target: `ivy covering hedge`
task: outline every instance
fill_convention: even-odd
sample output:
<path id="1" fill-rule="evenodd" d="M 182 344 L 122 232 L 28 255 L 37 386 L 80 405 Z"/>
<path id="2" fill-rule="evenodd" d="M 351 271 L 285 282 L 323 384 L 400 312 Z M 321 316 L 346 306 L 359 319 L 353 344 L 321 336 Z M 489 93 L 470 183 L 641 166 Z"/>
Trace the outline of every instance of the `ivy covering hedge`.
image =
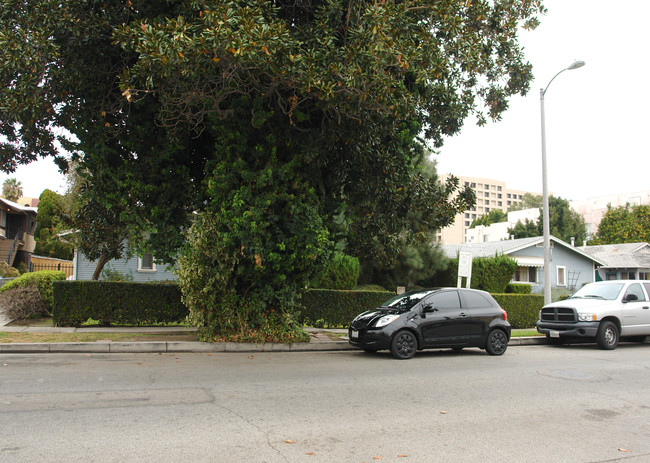
<path id="1" fill-rule="evenodd" d="M 54 296 L 53 321 L 56 326 L 74 326 L 85 322 L 89 319 L 97 320 L 102 324 L 146 325 L 178 322 L 183 321 L 190 311 L 181 303 L 181 291 L 177 283 L 145 283 L 94 281 L 56 281 L 53 285 Z"/>
<path id="2" fill-rule="evenodd" d="M 539 312 L 544 304 L 543 295 L 539 294 L 491 294 L 494 298 L 507 313 L 509 322 L 514 329 L 522 329 L 534 327 L 539 317 Z"/>
<path id="3" fill-rule="evenodd" d="M 348 327 L 351 321 L 361 312 L 377 307 L 396 294 L 389 291 L 346 291 L 313 289 L 306 292 L 302 299 L 303 309 L 300 320 L 303 324 L 316 327 Z"/>

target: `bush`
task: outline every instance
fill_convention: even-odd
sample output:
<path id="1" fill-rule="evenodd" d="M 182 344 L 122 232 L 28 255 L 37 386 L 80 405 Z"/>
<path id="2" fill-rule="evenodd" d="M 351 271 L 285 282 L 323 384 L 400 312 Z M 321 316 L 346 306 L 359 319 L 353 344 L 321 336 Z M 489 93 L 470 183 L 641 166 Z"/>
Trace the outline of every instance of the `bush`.
<path id="1" fill-rule="evenodd" d="M 115 324 L 140 325 L 181 322 L 188 316 L 189 311 L 182 303 L 179 285 L 175 283 L 143 283 L 92 281 L 56 281 L 53 285 L 54 294 L 53 321 L 56 326 L 78 325 L 90 319 L 99 320 L 102 325 Z"/>
<path id="2" fill-rule="evenodd" d="M 489 258 L 486 257 L 473 259 L 472 268 L 472 288 L 480 289 L 492 293 L 504 293 L 506 288 L 517 268 L 517 264 L 515 260 L 505 255 L 499 255 Z"/>
<path id="3" fill-rule="evenodd" d="M 305 307 L 300 314 L 300 320 L 303 324 L 318 327 L 347 327 L 356 315 L 364 311 L 377 307 L 395 294 L 389 291 L 352 291 L 322 290 L 316 289 L 307 291 L 303 297 L 302 302 Z"/>
<path id="4" fill-rule="evenodd" d="M 53 303 L 52 288 L 52 281 L 65 280 L 66 276 L 64 272 L 58 271 L 51 271 L 45 270 L 31 273 L 26 273 L 0 287 L 0 294 L 6 291 L 21 287 L 34 287 L 38 290 L 46 305 L 47 312 L 51 311 Z"/>
<path id="5" fill-rule="evenodd" d="M 38 316 L 46 315 L 49 316 L 50 314 L 43 298 L 37 287 L 31 286 L 24 286 L 22 287 L 16 287 L 7 291 L 0 293 L 0 309 L 12 320 L 22 320 Z"/>
<path id="6" fill-rule="evenodd" d="M 13 267 L 9 267 L 6 271 L 4 277 L 7 278 L 13 278 L 21 276 L 19 270 Z"/>
<path id="7" fill-rule="evenodd" d="M 0 261 L 0 277 L 5 277 L 5 275 L 9 266 L 6 261 L 2 261 L 1 263 Z"/>
<path id="8" fill-rule="evenodd" d="M 543 301 L 543 295 L 539 294 L 491 294 L 494 298 L 507 313 L 509 322 L 514 329 L 524 329 L 534 327 L 539 318 L 539 312 L 544 304 Z"/>
<path id="9" fill-rule="evenodd" d="M 324 271 L 321 273 L 313 284 L 314 288 L 324 289 L 345 290 L 351 290 L 356 286 L 359 276 L 359 260 L 355 257 L 348 256 L 339 252 L 333 254 L 331 260 Z"/>
<path id="10" fill-rule="evenodd" d="M 509 293 L 520 294 L 531 294 L 532 290 L 532 286 L 529 284 L 513 283 L 509 283 L 506 288 L 506 293 L 511 294 Z"/>

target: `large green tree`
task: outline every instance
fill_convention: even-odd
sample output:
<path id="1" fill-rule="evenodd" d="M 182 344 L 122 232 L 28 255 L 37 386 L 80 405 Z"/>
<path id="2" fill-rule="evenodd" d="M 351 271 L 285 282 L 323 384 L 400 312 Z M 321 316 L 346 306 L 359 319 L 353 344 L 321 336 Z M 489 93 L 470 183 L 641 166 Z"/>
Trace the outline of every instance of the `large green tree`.
<path id="1" fill-rule="evenodd" d="M 584 218 L 570 207 L 569 201 L 560 197 L 551 196 L 549 198 L 549 216 L 550 234 L 566 242 L 571 242 L 572 237 L 579 244 L 586 240 L 587 234 Z M 543 234 L 543 226 L 541 196 L 534 196 L 532 195 L 528 197 L 528 205 L 534 207 L 539 207 L 540 211 L 540 215 L 536 223 L 528 220 L 525 223 L 519 222 L 507 231 L 515 238 L 520 238 L 540 236 Z M 534 198 L 539 199 L 538 203 Z"/>
<path id="2" fill-rule="evenodd" d="M 67 229 L 67 225 L 65 219 L 68 213 L 65 198 L 61 195 L 51 190 L 45 189 L 39 197 L 37 220 L 37 226 L 34 235 L 36 243 L 34 253 L 39 255 L 71 260 L 73 255 L 73 249 L 69 242 L 61 240 L 58 235 Z"/>
<path id="3" fill-rule="evenodd" d="M 538 0 L 375 2 L 352 0 L 261 1 L 133 0 L 123 2 L 32 0 L 0 0 L 0 162 L 7 171 L 38 156 L 57 156 L 56 139 L 75 154 L 88 175 L 90 199 L 125 223 L 130 237 L 142 236 L 159 257 L 175 258 L 192 212 L 198 212 L 184 254 L 181 280 L 190 309 L 207 323 L 210 336 L 273 339 L 273 325 L 290 326 L 290 310 L 300 289 L 328 257 L 334 242 L 344 241 L 347 254 L 394 265 L 404 244 L 415 243 L 433 229 L 445 226 L 474 200 L 470 189 L 460 189 L 455 178 L 443 185 L 421 173 L 424 146 L 440 147 L 445 136 L 457 133 L 470 113 L 480 121 L 499 118 L 512 95 L 525 93 L 533 76 L 516 38 L 522 27 L 533 28 L 543 8 Z M 76 136 L 62 139 L 62 128 Z M 200 284 L 209 277 L 215 286 Z"/>
<path id="4" fill-rule="evenodd" d="M 628 204 L 624 206 L 614 207 L 609 205 L 598 226 L 597 232 L 590 244 L 611 244 L 645 242 L 650 242 L 650 205 L 632 205 Z"/>

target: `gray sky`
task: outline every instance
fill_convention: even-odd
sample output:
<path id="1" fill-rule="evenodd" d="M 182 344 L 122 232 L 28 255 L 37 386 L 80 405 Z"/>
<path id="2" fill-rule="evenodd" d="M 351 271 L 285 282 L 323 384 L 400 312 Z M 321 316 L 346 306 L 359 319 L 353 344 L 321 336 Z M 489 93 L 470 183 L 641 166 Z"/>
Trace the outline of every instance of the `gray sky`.
<path id="1" fill-rule="evenodd" d="M 649 190 L 650 150 L 644 134 L 650 130 L 650 95 L 646 85 L 650 63 L 646 56 L 649 43 L 646 24 L 650 14 L 650 2 L 642 0 L 545 0 L 548 14 L 542 18 L 542 24 L 535 31 L 522 31 L 520 37 L 536 77 L 527 96 L 514 98 L 502 121 L 478 128 L 473 120 L 468 120 L 460 134 L 447 140 L 436 159 L 440 173 L 482 177 L 505 181 L 508 188 L 542 192 L 541 162 L 540 88 L 545 87 L 555 74 L 578 59 L 587 62 L 585 67 L 562 73 L 548 89 L 545 99 L 548 178 L 550 192 L 571 201 L 592 197 Z M 46 188 L 63 193 L 66 181 L 51 161 L 45 159 L 20 168 L 13 175 L 0 174 L 0 182 L 13 176 L 22 183 L 25 195 L 36 197 Z"/>
<path id="2" fill-rule="evenodd" d="M 547 90 L 545 97 L 548 185 L 552 194 L 570 200 L 586 199 L 591 197 L 650 190 L 650 150 L 645 134 L 650 130 L 648 75 L 649 71 L 647 21 L 650 16 L 650 2 L 639 0 L 545 0 L 548 11 L 537 30 L 521 32 L 520 38 L 536 78 L 527 96 L 513 99 L 502 121 L 479 128 L 469 120 L 460 134 L 447 140 L 436 159 L 439 172 L 503 180 L 507 187 L 542 193 L 540 89 L 546 86 L 555 74 L 577 60 L 585 60 L 585 67 L 561 73 Z"/>

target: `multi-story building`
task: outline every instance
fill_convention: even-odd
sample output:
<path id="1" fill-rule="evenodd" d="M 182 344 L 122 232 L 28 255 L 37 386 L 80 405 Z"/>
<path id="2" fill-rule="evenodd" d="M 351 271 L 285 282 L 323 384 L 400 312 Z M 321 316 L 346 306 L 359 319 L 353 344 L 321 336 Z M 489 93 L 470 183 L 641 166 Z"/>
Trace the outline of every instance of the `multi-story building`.
<path id="1" fill-rule="evenodd" d="M 531 193 L 537 195 L 541 194 L 519 190 L 507 189 L 505 182 L 491 179 L 472 177 L 455 176 L 459 179 L 461 185 L 468 185 L 476 192 L 476 206 L 470 210 L 458 214 L 453 224 L 437 232 L 436 240 L 441 244 L 461 244 L 465 242 L 466 231 L 474 220 L 483 215 L 493 210 L 498 209 L 507 213 L 510 207 L 521 202 L 525 193 Z M 445 181 L 449 174 L 445 174 L 440 176 L 441 181 Z"/>

